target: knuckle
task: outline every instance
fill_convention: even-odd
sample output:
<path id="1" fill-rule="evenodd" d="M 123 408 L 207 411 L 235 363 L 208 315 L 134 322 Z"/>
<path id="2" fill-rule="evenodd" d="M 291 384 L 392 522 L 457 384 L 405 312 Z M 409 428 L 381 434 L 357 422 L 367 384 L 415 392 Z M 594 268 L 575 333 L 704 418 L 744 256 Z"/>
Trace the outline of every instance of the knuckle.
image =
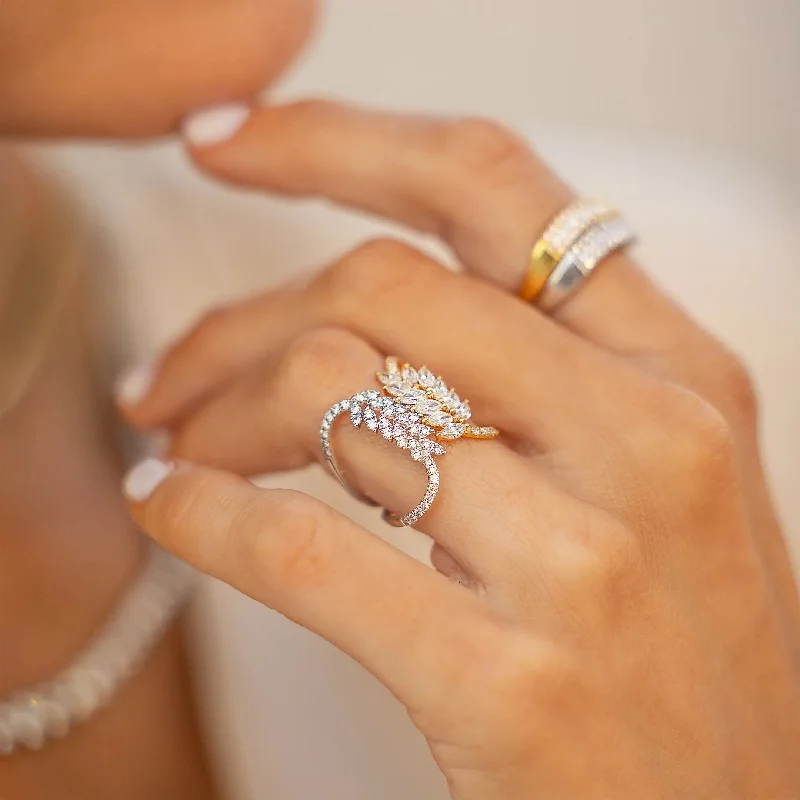
<path id="1" fill-rule="evenodd" d="M 210 308 L 205 311 L 196 325 L 193 332 L 193 336 L 198 340 L 212 342 L 216 341 L 220 330 L 227 325 L 231 315 L 232 308 L 228 306 L 216 306 Z"/>
<path id="2" fill-rule="evenodd" d="M 397 240 L 380 238 L 365 243 L 329 268 L 321 277 L 320 288 L 335 307 L 346 313 L 364 312 L 377 299 L 390 297 L 399 292 L 406 292 L 409 286 L 419 280 L 419 272 L 428 263 L 426 258 L 411 246 Z"/>
<path id="3" fill-rule="evenodd" d="M 560 552 L 561 557 L 559 577 L 567 589 L 567 594 L 583 607 L 602 615 L 612 624 L 618 621 L 620 616 L 630 604 L 630 599 L 643 591 L 646 577 L 641 550 L 635 535 L 626 525 L 609 514 L 603 520 L 586 523 L 582 540 L 563 540 Z M 585 603 L 587 597 L 591 598 L 591 604 L 587 607 Z"/>
<path id="4" fill-rule="evenodd" d="M 509 638 L 496 660 L 494 673 L 489 681 L 504 694 L 508 694 L 510 698 L 529 695 L 539 689 L 541 679 L 549 674 L 560 670 L 561 653 L 550 645 L 524 635 L 514 635 Z"/>
<path id="5" fill-rule="evenodd" d="M 247 551 L 254 569 L 272 585 L 288 589 L 304 589 L 324 582 L 330 575 L 336 564 L 336 544 L 341 538 L 331 535 L 332 511 L 319 501 L 294 490 L 283 490 L 271 494 L 262 513 L 246 512 L 240 523 L 240 529 L 247 543 Z"/>
<path id="6" fill-rule="evenodd" d="M 673 386 L 668 389 L 669 394 L 663 406 L 663 415 L 660 423 L 665 431 L 662 456 L 673 468 L 688 478 L 679 484 L 684 487 L 687 501 L 694 496 L 699 504 L 707 504 L 710 496 L 720 496 L 720 492 L 738 481 L 736 438 L 730 423 L 722 413 L 708 401 L 689 391 Z"/>
<path id="7" fill-rule="evenodd" d="M 465 118 L 454 122 L 445 124 L 435 145 L 455 167 L 460 172 L 465 173 L 471 177 L 491 175 L 519 174 L 521 166 L 528 167 L 536 161 L 529 146 L 520 136 L 496 121 L 482 118 Z"/>
<path id="8" fill-rule="evenodd" d="M 711 478 L 716 477 L 721 470 L 726 472 L 735 465 L 736 452 L 734 435 L 728 422 L 717 410 L 708 403 L 702 402 L 685 427 L 684 436 L 679 439 L 688 472 L 697 477 L 707 476 Z"/>
<path id="9" fill-rule="evenodd" d="M 723 406 L 730 409 L 739 419 L 754 425 L 758 414 L 758 399 L 754 381 L 748 369 L 738 356 L 724 348 L 720 348 L 719 352 L 714 359 L 713 374 L 715 374 Z"/>
<path id="10" fill-rule="evenodd" d="M 503 752 L 511 756 L 519 749 L 518 755 L 523 758 L 530 758 L 530 749 L 545 745 L 551 723 L 562 717 L 569 704 L 580 704 L 580 672 L 571 655 L 566 649 L 551 642 L 522 634 L 513 634 L 496 653 L 494 669 L 485 684 L 487 704 L 486 718 L 493 734 L 503 738 Z"/>
<path id="11" fill-rule="evenodd" d="M 343 329 L 334 327 L 321 327 L 300 334 L 286 349 L 277 367 L 275 379 L 280 395 L 297 396 L 298 388 L 304 384 L 315 383 L 326 385 L 326 377 L 335 372 L 340 372 L 342 368 L 355 354 L 364 352 L 368 346 L 355 335 Z"/>

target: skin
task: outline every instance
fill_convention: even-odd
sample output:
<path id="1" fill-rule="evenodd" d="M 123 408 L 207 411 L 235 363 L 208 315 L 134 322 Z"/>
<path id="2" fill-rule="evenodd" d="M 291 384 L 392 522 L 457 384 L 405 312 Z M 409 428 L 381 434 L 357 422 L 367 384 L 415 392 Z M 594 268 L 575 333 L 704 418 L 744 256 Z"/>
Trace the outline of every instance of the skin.
<path id="1" fill-rule="evenodd" d="M 742 364 L 655 287 L 625 253 L 609 259 L 581 292 L 549 318 L 514 297 L 531 242 L 571 194 L 521 140 L 493 122 L 399 117 L 314 102 L 255 110 L 244 128 L 227 143 L 192 151 L 198 165 L 219 178 L 286 194 L 321 196 L 392 218 L 444 239 L 466 271 L 456 275 L 408 245 L 386 239 L 367 243 L 323 271 L 306 286 L 283 288 L 212 313 L 163 357 L 148 397 L 123 411 L 138 427 L 170 429 L 174 470 L 147 499 L 131 500 L 132 513 L 145 530 L 168 548 L 331 641 L 365 666 L 404 703 L 446 777 L 453 798 L 791 798 L 800 793 L 800 697 L 797 593 L 758 457 L 755 392 Z M 258 489 L 239 477 L 319 462 L 318 422 L 331 404 L 371 385 L 387 353 L 430 367 L 471 400 L 476 421 L 503 429 L 499 441 L 451 443 L 441 462 L 441 495 L 417 526 L 433 539 L 432 572 L 324 505 L 299 493 Z M 419 477 L 402 451 L 343 423 L 336 446 L 351 482 L 393 511 L 413 508 L 420 494 Z"/>
<path id="2" fill-rule="evenodd" d="M 174 133 L 187 113 L 211 103 L 255 96 L 284 72 L 310 34 L 315 12 L 314 0 L 73 0 L 4 0 L 0 8 L 0 237 L 0 329 L 23 347 L 0 365 L 0 549 L 5 555 L 0 561 L 0 697 L 56 674 L 83 648 L 114 607 L 140 568 L 144 542 L 118 493 L 122 467 L 107 426 L 110 409 L 97 390 L 91 364 L 91 340 L 84 327 L 86 285 L 51 292 L 53 280 L 64 275 L 66 259 L 86 262 L 92 257 L 78 235 L 65 236 L 63 223 L 42 200 L 55 193 L 30 171 L 14 145 L 35 138 L 82 137 L 142 138 Z M 110 706 L 86 725 L 40 751 L 0 759 L 0 796 L 38 800 L 70 797 L 92 800 L 210 798 L 216 794 L 193 709 L 190 676 L 177 626 Z M 6 325 L 6 302 L 20 305 L 19 278 L 26 270 L 49 288 L 40 298 L 24 295 L 32 307 Z M 42 261 L 39 245 L 47 241 L 55 254 Z M 57 314 L 46 308 L 51 301 L 60 305 Z"/>
<path id="3" fill-rule="evenodd" d="M 622 254 L 608 260 L 582 292 L 549 319 L 514 298 L 532 241 L 570 197 L 569 191 L 516 137 L 490 121 L 395 117 L 312 102 L 258 110 L 232 142 L 192 152 L 199 166 L 219 178 L 292 195 L 319 195 L 392 218 L 445 239 L 466 271 L 458 276 L 405 245 L 384 240 L 363 245 L 302 288 L 286 288 L 213 313 L 163 358 L 152 392 L 124 414 L 135 426 L 170 429 L 177 468 L 147 501 L 130 503 L 136 522 L 167 547 L 333 642 L 371 671 L 405 704 L 459 800 L 543 797 L 792 798 L 800 792 L 796 754 L 799 744 L 798 598 L 758 458 L 755 402 L 750 382 L 737 359 L 691 321 Z M 311 8 L 289 0 L 115 3 L 86 0 L 72 8 L 67 35 L 57 3 L 36 6 L 16 0 L 0 11 L 0 128 L 21 135 L 149 135 L 172 130 L 186 112 L 216 101 L 251 97 L 283 68 L 309 28 Z M 472 401 L 478 421 L 500 425 L 505 435 L 496 442 L 455 442 L 441 462 L 443 483 L 437 503 L 418 525 L 433 538 L 433 572 L 321 504 L 297 493 L 259 490 L 238 476 L 305 465 L 319 459 L 318 422 L 328 405 L 368 385 L 389 351 L 436 370 Z M 389 508 L 410 509 L 420 494 L 418 477 L 403 454 L 343 425 L 336 445 L 353 483 Z M 95 796 L 119 796 L 135 758 L 91 789 Z M 88 726 L 83 754 L 71 762 L 76 773 L 101 752 L 100 726 Z M 173 776 L 148 789 L 148 796 L 199 796 Z M 120 697 L 118 725 L 131 719 Z M 174 774 L 196 762 L 183 754 Z M 198 58 L 184 58 L 183 47 L 197 46 Z M 159 724 L 155 707 L 142 730 Z M 55 782 L 38 796 L 59 796 Z M 406 307 L 425 325 L 409 324 Z"/>
<path id="4" fill-rule="evenodd" d="M 149 137 L 173 132 L 186 114 L 207 105 L 256 95 L 283 73 L 308 38 L 315 16 L 315 0 L 94 0 L 71 0 L 67 6 L 60 0 L 7 0 L 0 11 L 0 132 L 23 137 L 47 136 Z"/>

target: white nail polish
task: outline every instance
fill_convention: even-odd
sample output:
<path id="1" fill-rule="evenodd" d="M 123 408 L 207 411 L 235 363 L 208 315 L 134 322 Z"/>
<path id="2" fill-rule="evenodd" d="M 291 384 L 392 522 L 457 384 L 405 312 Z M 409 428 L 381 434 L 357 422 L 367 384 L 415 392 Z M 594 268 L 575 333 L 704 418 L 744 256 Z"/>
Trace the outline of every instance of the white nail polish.
<path id="1" fill-rule="evenodd" d="M 174 471 L 175 465 L 171 462 L 166 462 L 158 459 L 150 458 L 139 463 L 126 475 L 123 481 L 123 492 L 127 498 L 135 502 L 145 502 L 159 485 Z"/>
<path id="2" fill-rule="evenodd" d="M 131 368 L 120 377 L 115 386 L 115 394 L 119 403 L 128 406 L 138 405 L 148 394 L 155 380 L 157 373 L 157 366 L 148 362 Z"/>
<path id="3" fill-rule="evenodd" d="M 221 143 L 233 137 L 243 126 L 251 114 L 251 107 L 242 103 L 233 103 L 199 110 L 185 118 L 182 127 L 183 136 L 191 145 L 200 146 L 208 146 Z"/>

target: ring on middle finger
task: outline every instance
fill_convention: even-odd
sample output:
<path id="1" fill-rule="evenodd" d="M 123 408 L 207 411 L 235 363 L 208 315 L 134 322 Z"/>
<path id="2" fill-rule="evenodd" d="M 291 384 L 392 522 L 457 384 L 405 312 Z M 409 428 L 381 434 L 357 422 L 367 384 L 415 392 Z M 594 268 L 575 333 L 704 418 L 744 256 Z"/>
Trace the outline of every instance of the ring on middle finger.
<path id="1" fill-rule="evenodd" d="M 439 486 L 439 471 L 433 458 L 446 454 L 442 441 L 461 438 L 492 439 L 499 434 L 498 429 L 490 426 L 476 426 L 471 423 L 471 408 L 443 380 L 424 367 L 418 370 L 407 364 L 401 364 L 396 357 L 388 357 L 383 372 L 376 373 L 383 390 L 367 389 L 333 405 L 323 417 L 320 432 L 323 453 L 333 473 L 348 490 L 352 491 L 335 459 L 330 438 L 332 425 L 340 415 L 349 412 L 351 422 L 356 428 L 365 427 L 408 451 L 413 459 L 423 464 L 428 474 L 428 486 L 422 501 L 403 517 L 384 509 L 384 520 L 395 526 L 412 525 L 427 512 L 436 496 Z"/>

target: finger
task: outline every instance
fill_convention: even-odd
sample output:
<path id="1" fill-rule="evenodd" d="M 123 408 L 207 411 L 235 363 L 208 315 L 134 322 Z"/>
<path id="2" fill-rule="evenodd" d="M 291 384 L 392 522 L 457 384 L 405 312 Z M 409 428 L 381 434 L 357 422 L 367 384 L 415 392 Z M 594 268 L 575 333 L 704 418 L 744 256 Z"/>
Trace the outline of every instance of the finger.
<path id="1" fill-rule="evenodd" d="M 333 404 L 375 384 L 375 373 L 382 368 L 383 359 L 371 346 L 344 330 L 322 329 L 301 336 L 289 349 L 276 368 L 246 376 L 203 406 L 175 433 L 170 452 L 173 457 L 229 469 L 244 475 L 294 469 L 323 460 L 319 436 L 321 418 Z M 527 529 L 529 502 L 536 497 L 541 505 L 548 494 L 556 495 L 543 480 L 533 475 L 527 461 L 496 441 L 473 442 L 463 440 L 444 443 L 448 454 L 439 460 L 441 483 L 435 503 L 415 526 L 442 544 L 474 575 L 490 583 L 498 577 L 512 552 L 515 558 L 528 546 L 525 537 L 514 532 Z M 425 471 L 397 446 L 376 431 L 371 437 L 365 424 L 357 431 L 346 416 L 339 420 L 331 437 L 337 460 L 352 487 L 399 515 L 414 509 L 426 490 Z M 486 531 L 498 530 L 496 535 L 487 538 Z"/>
<path id="2" fill-rule="evenodd" d="M 295 195 L 320 195 L 339 203 L 374 212 L 444 238 L 468 270 L 515 293 L 521 284 L 532 245 L 554 215 L 572 198 L 570 192 L 522 140 L 495 123 L 478 120 L 448 120 L 365 111 L 333 103 L 315 101 L 254 110 L 245 126 L 229 141 L 209 147 L 193 147 L 192 153 L 202 167 L 225 179 Z M 708 398 L 724 412 L 735 413 L 710 367 L 719 346 L 644 274 L 624 251 L 608 259 L 582 290 L 554 313 L 557 321 L 604 349 L 632 358 L 659 377 L 678 381 Z"/>
<path id="3" fill-rule="evenodd" d="M 375 213 L 442 237 L 469 271 L 515 293 L 522 283 L 532 246 L 554 215 L 572 199 L 572 193 L 522 139 L 494 122 L 471 119 L 450 120 L 375 112 L 322 101 L 313 101 L 254 110 L 243 129 L 227 142 L 208 147 L 192 147 L 192 153 L 201 167 L 227 180 L 293 195 L 323 196 L 338 203 Z M 662 353 L 675 340 L 676 332 L 696 330 L 677 306 L 657 289 L 626 254 L 620 253 L 603 265 L 586 289 L 555 314 L 557 318 L 589 339 L 615 352 L 627 354 Z"/>
<path id="4" fill-rule="evenodd" d="M 405 222 L 423 231 L 441 234 L 466 266 L 475 273 L 513 291 L 520 285 L 531 245 L 557 209 L 569 200 L 569 192 L 521 140 L 493 123 L 470 120 L 454 121 L 367 112 L 330 103 L 311 102 L 254 111 L 245 127 L 230 142 L 192 149 L 200 164 L 222 177 L 286 193 L 320 195 Z M 684 349 L 695 353 L 699 332 L 670 300 L 658 291 L 625 254 L 617 254 L 588 286 L 564 307 L 560 320 L 589 340 L 615 352 L 636 357 L 660 369 L 680 339 Z M 591 303 L 596 284 L 598 303 Z"/>
<path id="5" fill-rule="evenodd" d="M 134 518 L 156 541 L 196 567 L 224 581 L 321 636 L 352 656 L 380 679 L 407 705 L 435 702 L 436 696 L 463 667 L 464 659 L 485 657 L 472 649 L 489 627 L 478 601 L 430 569 L 403 554 L 323 504 L 298 492 L 257 489 L 246 481 L 218 471 L 181 464 L 173 469 L 161 462 L 148 461 L 131 472 L 124 485 Z"/>
<path id="6" fill-rule="evenodd" d="M 176 425 L 209 396 L 253 365 L 260 363 L 271 353 L 281 351 L 296 337 L 301 328 L 286 317 L 285 309 L 297 307 L 302 303 L 302 287 L 288 286 L 240 302 L 212 308 L 155 363 L 138 365 L 123 374 L 115 387 L 116 401 L 121 411 L 133 425 L 145 428 Z"/>
<path id="7" fill-rule="evenodd" d="M 578 419 L 601 430 L 618 421 L 624 410 L 624 395 L 619 403 L 596 404 L 589 398 L 609 393 L 609 386 L 629 381 L 626 371 L 608 357 L 543 316 L 537 315 L 502 291 L 477 280 L 452 273 L 409 246 L 389 240 L 379 240 L 360 247 L 322 274 L 307 290 L 278 301 L 265 295 L 263 314 L 253 313 L 251 328 L 234 321 L 235 314 L 219 323 L 217 333 L 231 352 L 237 352 L 236 336 L 262 343 L 261 359 L 275 359 L 285 346 L 286 339 L 315 328 L 331 326 L 347 329 L 369 342 L 378 352 L 395 354 L 429 366 L 472 403 L 475 424 L 491 424 L 544 450 L 574 442 L 586 453 L 587 438 L 574 424 Z M 164 407 L 190 407 L 194 398 L 171 373 L 163 369 L 150 395 L 135 409 L 127 412 L 143 425 L 168 427 L 176 420 L 163 414 Z M 201 345 L 184 349 L 185 367 L 173 362 L 174 374 L 204 373 L 206 357 Z M 189 338 L 201 343 L 206 336 L 198 334 Z M 228 327 L 228 334 L 219 334 L 220 327 Z"/>
<path id="8" fill-rule="evenodd" d="M 202 167 L 224 179 L 295 195 L 317 195 L 395 219 L 425 232 L 442 236 L 469 271 L 514 292 L 521 284 L 532 245 L 558 210 L 570 200 L 570 193 L 520 139 L 494 123 L 471 120 L 446 121 L 366 112 L 329 103 L 310 102 L 253 111 L 246 125 L 231 140 L 209 147 L 192 147 L 192 153 Z M 734 360 L 641 272 L 629 255 L 620 252 L 601 265 L 587 285 L 556 312 L 555 318 L 564 326 L 602 348 L 626 356 L 657 377 L 686 386 L 710 401 L 731 423 L 740 442 L 757 525 L 762 531 L 764 557 L 772 573 L 780 576 L 784 606 L 796 606 L 788 558 L 760 471 L 750 403 L 740 403 L 741 394 L 731 390 L 728 376 L 734 375 L 734 387 L 749 386 Z"/>
<path id="9" fill-rule="evenodd" d="M 242 130 L 229 141 L 209 148 L 191 148 L 200 166 L 225 179 L 296 195 L 317 195 L 395 219 L 420 230 L 442 236 L 471 272 L 514 292 L 521 284 L 531 247 L 555 213 L 569 201 L 570 193 L 522 141 L 496 124 L 472 120 L 441 120 L 367 112 L 321 101 L 255 110 Z M 557 322 L 604 349 L 625 356 L 657 377 L 686 386 L 711 402 L 729 420 L 737 437 L 748 476 L 747 485 L 766 563 L 780 583 L 784 606 L 796 606 L 790 564 L 759 465 L 750 384 L 736 360 L 653 284 L 624 251 L 606 260 L 582 289 L 555 313 Z"/>
<path id="10" fill-rule="evenodd" d="M 536 232 L 570 199 L 570 192 L 532 153 L 525 142 L 495 123 L 479 120 L 449 120 L 374 112 L 323 101 L 312 101 L 253 110 L 246 125 L 230 141 L 206 147 L 196 145 L 190 150 L 200 166 L 221 178 L 290 195 L 319 196 L 405 223 L 418 230 L 442 236 L 468 268 L 513 290 L 517 288 Z"/>

